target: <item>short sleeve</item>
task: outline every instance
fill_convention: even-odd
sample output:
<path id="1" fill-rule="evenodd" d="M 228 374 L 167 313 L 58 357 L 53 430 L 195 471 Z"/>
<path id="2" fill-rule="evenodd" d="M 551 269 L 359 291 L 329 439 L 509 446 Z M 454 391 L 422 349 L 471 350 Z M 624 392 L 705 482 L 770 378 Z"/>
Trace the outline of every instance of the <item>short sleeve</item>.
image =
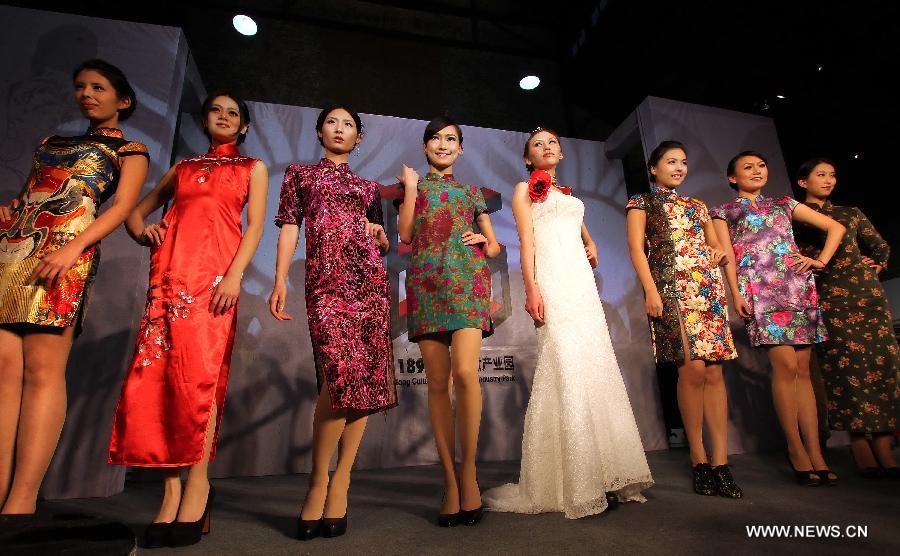
<path id="1" fill-rule="evenodd" d="M 135 141 L 127 142 L 117 149 L 117 154 L 121 157 L 135 155 L 141 155 L 145 157 L 149 160 L 149 151 L 145 144 Z"/>
<path id="2" fill-rule="evenodd" d="M 380 193 L 380 188 L 378 184 L 374 182 L 371 182 L 372 191 L 372 197 L 366 211 L 366 218 L 370 224 L 371 223 L 384 226 L 384 220 L 382 204 L 382 199 Z"/>
<path id="3" fill-rule="evenodd" d="M 709 210 L 708 213 L 709 218 L 714 219 L 718 219 L 727 221 L 724 206 L 717 206 Z"/>
<path id="4" fill-rule="evenodd" d="M 646 203 L 646 197 L 642 194 L 637 194 L 630 197 L 626 205 L 626 211 L 632 209 L 647 210 Z"/>
<path id="5" fill-rule="evenodd" d="M 796 207 L 800 204 L 797 200 L 793 198 L 788 196 L 784 196 L 780 201 L 781 203 L 785 205 L 789 212 L 793 212 Z"/>
<path id="6" fill-rule="evenodd" d="M 701 201 L 696 199 L 692 199 L 695 206 L 696 214 L 697 218 L 701 225 L 706 225 L 710 220 L 710 213 L 705 204 Z"/>
<path id="7" fill-rule="evenodd" d="M 289 224 L 301 226 L 303 218 L 303 208 L 300 202 L 300 193 L 299 188 L 302 176 L 295 166 L 288 166 L 285 173 L 280 193 L 279 206 L 275 221 L 276 226 L 280 227 L 285 224 Z"/>
<path id="8" fill-rule="evenodd" d="M 473 198 L 474 210 L 473 208 L 474 218 L 476 218 L 482 214 L 487 213 L 488 209 L 483 194 L 481 190 L 478 186 L 472 185 L 471 187 L 471 191 Z"/>

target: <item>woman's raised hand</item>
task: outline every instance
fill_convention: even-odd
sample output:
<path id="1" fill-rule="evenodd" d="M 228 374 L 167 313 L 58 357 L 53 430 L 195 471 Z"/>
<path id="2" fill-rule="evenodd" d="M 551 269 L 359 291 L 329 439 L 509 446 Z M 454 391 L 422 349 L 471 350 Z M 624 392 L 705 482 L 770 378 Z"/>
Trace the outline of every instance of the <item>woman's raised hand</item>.
<path id="1" fill-rule="evenodd" d="M 415 170 L 407 165 L 403 164 L 403 168 L 400 176 L 397 176 L 398 181 L 407 189 L 411 188 L 415 189 L 419 180 L 419 176 Z"/>

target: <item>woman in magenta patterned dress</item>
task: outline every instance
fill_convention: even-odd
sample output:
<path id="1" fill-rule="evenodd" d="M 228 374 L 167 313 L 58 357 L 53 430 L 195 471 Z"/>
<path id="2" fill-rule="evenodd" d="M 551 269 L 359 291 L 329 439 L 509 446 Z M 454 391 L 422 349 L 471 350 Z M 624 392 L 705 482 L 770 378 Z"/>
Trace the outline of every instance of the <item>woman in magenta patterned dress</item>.
<path id="1" fill-rule="evenodd" d="M 87 60 L 73 74 L 74 97 L 90 127 L 83 135 L 72 137 L 53 136 L 44 140 L 34 153 L 32 169 L 26 185 L 9 205 L 0 205 L 0 507 L 3 514 L 34 513 L 39 488 L 54 453 L 66 415 L 66 366 L 73 340 L 84 317 L 86 303 L 100 260 L 99 242 L 123 223 L 137 202 L 148 168 L 147 148 L 143 144 L 126 140 L 117 126 L 136 110 L 136 94 L 120 69 L 102 60 Z M 100 206 L 115 194 L 114 200 L 106 211 L 98 215 Z"/>
<path id="2" fill-rule="evenodd" d="M 428 380 L 428 405 L 438 453 L 444 472 L 445 494 L 437 525 L 452 526 L 459 522 L 471 525 L 480 521 L 482 507 L 475 462 L 482 407 L 481 389 L 478 374 L 478 364 L 482 338 L 493 333 L 490 315 L 491 277 L 486 258 L 499 255 L 500 247 L 495 238 L 483 196 L 476 186 L 462 184 L 453 178 L 453 165 L 463 151 L 462 130 L 447 118 L 437 117 L 428 124 L 423 135 L 423 148 L 429 164 L 429 173 L 421 179 L 411 168 L 403 166 L 404 197 L 399 209 L 398 231 L 401 240 L 413 247 L 406 279 L 408 339 L 419 344 Z M 462 454 L 460 472 L 456 471 L 455 450 L 457 430 Z M 450 394 L 451 376 L 456 398 L 456 428 Z M 481 234 L 472 233 L 473 222 L 477 222 Z"/>
<path id="3" fill-rule="evenodd" d="M 843 226 L 788 197 L 774 199 L 761 196 L 760 191 L 767 184 L 768 172 L 766 160 L 760 153 L 745 151 L 734 157 L 727 166 L 728 184 L 738 192 L 737 199 L 710 211 L 719 235 L 725 245 L 730 264 L 726 265 L 726 274 L 738 314 L 745 319 L 751 346 L 766 347 L 772 369 L 772 390 L 775 409 L 787 440 L 789 458 L 798 483 L 805 485 L 836 484 L 837 476 L 829 470 L 820 449 L 816 406 L 809 368 L 811 344 L 822 342 L 826 334 L 818 303 L 812 269 L 822 269 L 834 254 L 844 233 Z M 792 225 L 794 219 L 827 231 L 828 239 L 817 260 L 800 255 L 794 240 Z"/>
<path id="4" fill-rule="evenodd" d="M 362 141 L 363 133 L 360 117 L 342 106 L 322 110 L 315 126 L 326 156 L 318 163 L 306 166 L 290 165 L 285 172 L 276 224 L 281 227 L 278 243 L 275 284 L 270 300 L 270 311 L 277 320 L 291 319 L 284 309 L 287 295 L 286 278 L 299 236 L 299 226 L 306 220 L 306 306 L 320 393 L 314 420 L 312 467 L 309 487 L 300 517 L 298 537 L 305 540 L 318 536 L 339 536 L 346 531 L 347 499 L 351 469 L 370 413 L 387 410 L 397 405 L 393 368 L 388 279 L 382 256 L 390 246 L 384 231 L 378 184 L 353 174 L 347 162 L 352 149 Z M 329 464 L 340 441 L 336 470 L 329 481 Z"/>
<path id="5" fill-rule="evenodd" d="M 652 191 L 631 197 L 626 206 L 627 239 L 631 258 L 645 294 L 645 309 L 650 318 L 651 334 L 657 362 L 678 364 L 678 401 L 690 447 L 695 492 L 702 495 L 741 498 L 742 491 L 735 483 L 727 463 L 727 396 L 721 362 L 737 357 L 729 326 L 724 287 L 718 265 L 725 260 L 705 204 L 696 199 L 679 195 L 676 190 L 684 181 L 688 171 L 686 150 L 682 142 L 664 141 L 649 155 L 648 168 L 653 182 Z M 703 441 L 703 424 L 706 423 L 711 441 L 711 465 Z"/>

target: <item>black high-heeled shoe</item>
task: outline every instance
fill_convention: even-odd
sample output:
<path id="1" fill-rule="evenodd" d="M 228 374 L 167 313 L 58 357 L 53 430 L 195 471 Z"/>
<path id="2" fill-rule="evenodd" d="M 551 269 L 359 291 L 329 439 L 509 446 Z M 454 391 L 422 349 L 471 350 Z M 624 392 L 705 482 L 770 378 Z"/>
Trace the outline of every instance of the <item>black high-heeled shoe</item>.
<path id="1" fill-rule="evenodd" d="M 192 545 L 197 543 L 201 540 L 202 536 L 209 533 L 211 525 L 211 508 L 215 495 L 215 489 L 211 484 L 210 487 L 204 511 L 200 519 L 194 522 L 174 522 L 170 534 L 170 546 L 175 547 Z"/>
<path id="2" fill-rule="evenodd" d="M 170 542 L 170 535 L 174 522 L 153 522 L 145 528 L 144 537 L 144 548 L 160 548 L 168 546 Z"/>
<path id="3" fill-rule="evenodd" d="M 314 520 L 303 520 L 302 518 L 298 520 L 298 527 L 297 538 L 300 540 L 310 540 L 322 535 L 322 518 Z"/>
<path id="4" fill-rule="evenodd" d="M 814 472 L 820 479 L 820 484 L 830 486 L 837 486 L 838 477 L 832 470 L 825 468 L 827 469 L 815 470 Z"/>
<path id="5" fill-rule="evenodd" d="M 340 536 L 345 534 L 347 530 L 347 512 L 342 518 L 332 518 L 322 517 L 322 525 L 321 536 L 325 538 L 331 538 Z"/>
<path id="6" fill-rule="evenodd" d="M 718 494 L 718 490 L 713 476 L 712 469 L 709 463 L 698 463 L 693 468 L 693 486 L 695 493 L 707 496 L 714 496 Z"/>
<path id="7" fill-rule="evenodd" d="M 794 462 L 791 461 L 791 455 L 785 451 L 784 456 L 791 468 L 794 473 L 794 481 L 796 481 L 798 485 L 805 486 L 815 487 L 822 484 L 822 477 L 819 476 L 819 472 L 811 469 L 807 469 L 801 470 L 794 467 Z"/>
<path id="8" fill-rule="evenodd" d="M 455 513 L 447 514 L 438 514 L 437 521 L 437 525 L 440 527 L 453 527 L 459 524 L 460 518 L 460 511 Z"/>
<path id="9" fill-rule="evenodd" d="M 730 468 L 726 463 L 712 468 L 712 472 L 719 496 L 735 499 L 742 498 L 743 492 L 734 480 L 730 472 Z"/>
<path id="10" fill-rule="evenodd" d="M 459 514 L 459 521 L 468 526 L 473 526 L 479 523 L 483 517 L 483 504 L 472 510 L 460 510 Z"/>

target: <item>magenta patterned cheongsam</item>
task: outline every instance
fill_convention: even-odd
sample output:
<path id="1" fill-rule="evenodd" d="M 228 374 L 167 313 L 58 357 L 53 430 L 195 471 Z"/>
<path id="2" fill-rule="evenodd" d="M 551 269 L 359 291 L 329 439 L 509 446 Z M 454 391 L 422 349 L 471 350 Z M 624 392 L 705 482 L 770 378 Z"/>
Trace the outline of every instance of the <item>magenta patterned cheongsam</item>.
<path id="1" fill-rule="evenodd" d="M 365 219 L 373 223 L 384 224 L 378 184 L 353 174 L 347 163 L 336 164 L 325 158 L 315 165 L 290 165 L 285 171 L 276 223 L 299 225 L 306 219 L 306 301 L 308 321 L 319 383 L 325 379 L 334 409 L 347 408 L 374 412 L 387 410 L 397 405 L 392 358 L 392 343 L 390 335 L 390 292 L 386 269 L 376 244 L 365 232 Z"/>
<path id="2" fill-rule="evenodd" d="M 747 330 L 751 345 L 804 345 L 822 342 L 827 335 L 819 308 L 814 279 L 812 272 L 798 274 L 793 269 L 794 261 L 800 254 L 795 242 L 792 227 L 792 212 L 799 202 L 786 196 L 775 199 L 759 195 L 753 201 L 740 197 L 710 211 L 711 217 L 723 220 L 727 223 L 734 251 L 740 293 L 750 306 L 751 318 L 747 320 Z"/>

